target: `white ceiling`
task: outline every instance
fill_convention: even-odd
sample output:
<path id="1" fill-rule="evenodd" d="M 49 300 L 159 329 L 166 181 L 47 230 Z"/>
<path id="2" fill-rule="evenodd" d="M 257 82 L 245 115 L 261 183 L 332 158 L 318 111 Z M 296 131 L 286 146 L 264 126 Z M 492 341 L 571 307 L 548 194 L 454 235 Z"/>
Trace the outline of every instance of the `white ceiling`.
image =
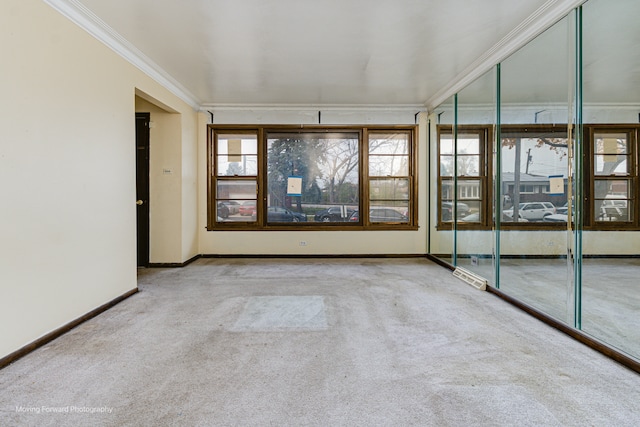
<path id="1" fill-rule="evenodd" d="M 126 40 L 181 86 L 200 105 L 293 105 L 424 105 L 514 30 L 552 0 L 186 0 L 65 0 L 77 7 L 88 9 L 99 22 Z"/>

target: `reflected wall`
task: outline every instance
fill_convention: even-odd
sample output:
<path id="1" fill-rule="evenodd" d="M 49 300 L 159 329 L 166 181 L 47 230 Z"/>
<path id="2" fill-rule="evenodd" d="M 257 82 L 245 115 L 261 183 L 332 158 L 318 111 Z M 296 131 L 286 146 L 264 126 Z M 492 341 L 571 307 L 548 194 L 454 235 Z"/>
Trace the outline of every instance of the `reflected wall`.
<path id="1" fill-rule="evenodd" d="M 628 0 L 617 1 L 589 0 L 455 95 L 436 111 L 438 119 L 431 133 L 433 150 L 438 150 L 431 162 L 432 172 L 431 204 L 439 208 L 431 210 L 430 253 L 487 279 L 490 286 L 538 312 L 556 320 L 625 355 L 640 362 L 640 287 L 636 286 L 640 270 L 640 149 L 638 143 L 640 124 L 640 31 L 635 21 L 640 14 L 640 2 Z"/>

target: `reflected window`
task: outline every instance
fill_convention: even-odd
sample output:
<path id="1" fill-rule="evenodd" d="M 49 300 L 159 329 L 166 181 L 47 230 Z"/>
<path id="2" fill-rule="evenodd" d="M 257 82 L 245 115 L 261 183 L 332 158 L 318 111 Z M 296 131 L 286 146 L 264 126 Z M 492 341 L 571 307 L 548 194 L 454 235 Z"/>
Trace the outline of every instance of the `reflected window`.
<path id="1" fill-rule="evenodd" d="M 636 226 L 635 210 L 634 206 L 637 199 L 637 150 L 634 150 L 637 129 L 625 128 L 618 126 L 609 126 L 605 128 L 588 128 L 591 167 L 592 184 L 589 195 L 587 226 L 594 226 L 599 224 L 606 228 L 624 228 Z"/>
<path id="2" fill-rule="evenodd" d="M 566 127 L 557 127 L 542 125 L 533 125 L 525 127 L 503 126 L 501 130 L 501 175 L 502 223 L 515 223 L 521 226 L 526 226 L 524 223 L 566 223 L 569 217 L 559 208 L 567 205 L 569 198 L 569 182 L 568 143 Z"/>
<path id="3" fill-rule="evenodd" d="M 501 146 L 500 195 L 495 199 L 500 201 L 501 222 L 506 228 L 553 227 L 562 226 L 573 219 L 570 196 L 569 150 L 566 126 L 535 125 L 502 125 L 501 130 Z M 639 191 L 637 136 L 640 125 L 599 125 L 585 124 L 585 169 L 584 192 L 586 197 L 584 226 L 589 229 L 636 229 L 640 226 L 637 203 Z M 481 127 L 473 126 L 478 130 L 471 133 L 469 125 L 459 126 L 458 141 L 454 141 L 451 126 L 438 127 L 439 187 L 438 224 L 445 228 L 456 220 L 458 226 L 478 229 L 489 226 L 493 218 L 492 207 L 486 196 L 493 174 L 490 153 L 483 138 Z"/>
<path id="4" fill-rule="evenodd" d="M 455 217 L 460 224 L 474 224 L 478 226 L 486 223 L 485 219 L 489 210 L 487 194 L 488 177 L 486 173 L 487 167 L 487 140 L 488 128 L 475 128 L 460 126 L 455 140 L 450 126 L 442 126 L 438 128 L 439 176 L 439 199 L 438 222 L 441 224 L 452 223 Z M 454 193 L 454 184 L 458 192 Z"/>

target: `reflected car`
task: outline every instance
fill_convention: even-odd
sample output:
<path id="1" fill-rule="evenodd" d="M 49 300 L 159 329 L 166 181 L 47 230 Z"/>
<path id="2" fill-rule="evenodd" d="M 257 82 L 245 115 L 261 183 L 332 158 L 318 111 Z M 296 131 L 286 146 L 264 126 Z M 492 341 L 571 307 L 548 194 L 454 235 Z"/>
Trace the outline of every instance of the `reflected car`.
<path id="1" fill-rule="evenodd" d="M 308 218 L 304 214 L 292 211 L 286 208 L 280 207 L 268 207 L 267 214 L 267 222 L 306 222 Z"/>
<path id="2" fill-rule="evenodd" d="M 519 219 L 525 219 L 532 221 L 543 220 L 545 216 L 556 214 L 556 207 L 550 202 L 523 202 L 518 205 L 518 213 Z M 515 209 L 511 208 L 509 209 L 502 212 L 509 220 L 513 220 L 514 210 Z"/>
<path id="3" fill-rule="evenodd" d="M 346 217 L 342 217 L 342 210 L 340 206 L 335 206 L 316 212 L 314 215 L 314 221 L 319 222 L 341 222 L 348 221 L 350 217 L 355 210 L 346 208 Z"/>
<path id="4" fill-rule="evenodd" d="M 614 199 L 607 196 L 607 199 L 602 201 L 600 218 L 616 221 L 628 221 L 629 219 L 628 215 L 627 200 L 619 199 Z"/>
<path id="5" fill-rule="evenodd" d="M 479 222 L 481 221 L 480 214 L 476 212 L 476 213 L 469 214 L 464 217 L 459 219 L 459 221 L 468 222 Z"/>
<path id="6" fill-rule="evenodd" d="M 451 221 L 453 217 L 453 202 L 442 202 L 441 207 L 442 213 L 441 218 L 442 216 L 442 221 Z M 462 218 L 468 215 L 470 210 L 469 206 L 466 204 L 461 202 L 457 202 L 457 213 L 456 211 L 457 218 Z"/>
<path id="7" fill-rule="evenodd" d="M 478 213 L 472 213 L 458 220 L 460 222 L 481 222 L 480 214 Z M 503 215 L 502 221 L 511 222 L 512 218 Z M 527 222 L 529 221 L 523 218 L 521 218 L 517 221 L 520 222 Z"/>
<path id="8" fill-rule="evenodd" d="M 566 223 L 568 219 L 568 215 L 566 214 L 552 214 L 544 217 L 543 220 L 545 222 L 551 222 L 558 223 L 558 222 L 562 223 Z"/>
<path id="9" fill-rule="evenodd" d="M 568 213 L 568 202 L 565 203 L 565 204 L 559 207 L 556 207 L 556 213 L 558 214 L 562 214 L 567 215 Z"/>
<path id="10" fill-rule="evenodd" d="M 255 215 L 256 209 L 256 201 L 254 200 L 249 200 L 244 202 L 240 205 L 238 209 L 238 213 L 243 216 L 251 216 Z"/>
<path id="11" fill-rule="evenodd" d="M 502 217 L 502 222 L 513 222 L 513 218 L 509 217 L 508 216 L 503 214 Z M 521 222 L 519 223 L 525 222 L 529 222 L 527 219 L 520 217 L 517 222 Z"/>
<path id="12" fill-rule="evenodd" d="M 369 211 L 369 222 L 408 222 L 409 220 L 408 216 L 404 215 L 396 210 L 389 208 L 371 208 Z M 359 222 L 359 215 L 358 210 L 355 210 L 349 218 L 349 222 Z"/>

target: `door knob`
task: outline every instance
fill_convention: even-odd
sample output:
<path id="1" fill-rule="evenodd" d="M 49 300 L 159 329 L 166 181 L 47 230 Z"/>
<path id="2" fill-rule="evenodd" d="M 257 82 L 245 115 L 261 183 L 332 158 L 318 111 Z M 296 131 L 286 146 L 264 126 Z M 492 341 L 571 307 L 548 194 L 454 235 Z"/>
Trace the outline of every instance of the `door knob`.
<path id="1" fill-rule="evenodd" d="M 144 201 L 143 203 L 143 200 L 137 200 L 136 203 L 138 205 L 143 205 Z"/>

